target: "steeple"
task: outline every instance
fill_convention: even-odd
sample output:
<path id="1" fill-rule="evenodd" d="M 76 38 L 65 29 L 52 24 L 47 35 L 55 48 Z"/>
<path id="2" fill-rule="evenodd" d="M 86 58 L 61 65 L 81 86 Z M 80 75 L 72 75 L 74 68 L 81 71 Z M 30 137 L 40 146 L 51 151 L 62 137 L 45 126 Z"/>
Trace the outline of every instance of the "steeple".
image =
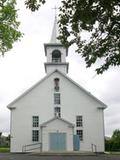
<path id="1" fill-rule="evenodd" d="M 69 63 L 66 62 L 66 57 L 68 54 L 68 48 L 65 48 L 60 42 L 57 38 L 59 35 L 58 25 L 57 21 L 57 17 L 55 15 L 55 17 L 52 33 L 50 43 L 48 43 L 44 44 L 45 54 L 47 58 L 47 62 L 45 64 L 44 62 L 45 68 L 46 73 L 49 73 L 57 69 L 58 70 L 59 70 L 65 74 L 68 73 L 68 69 Z"/>
<path id="2" fill-rule="evenodd" d="M 58 27 L 57 16 L 55 15 L 54 25 L 53 28 L 51 38 L 50 43 L 60 43 L 60 42 L 57 38 L 59 35 Z"/>

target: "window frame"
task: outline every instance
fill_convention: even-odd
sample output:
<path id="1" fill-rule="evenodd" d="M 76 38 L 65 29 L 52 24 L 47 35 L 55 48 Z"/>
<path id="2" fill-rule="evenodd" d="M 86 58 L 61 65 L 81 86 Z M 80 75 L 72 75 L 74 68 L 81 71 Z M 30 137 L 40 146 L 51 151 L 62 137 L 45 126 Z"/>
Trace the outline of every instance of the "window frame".
<path id="1" fill-rule="evenodd" d="M 56 50 L 53 50 L 52 55 L 52 62 L 55 63 L 61 63 L 61 53 L 58 49 L 54 49 Z"/>
<path id="2" fill-rule="evenodd" d="M 76 118 L 76 127 L 83 127 L 83 116 L 81 115 L 77 115 Z"/>
<path id="3" fill-rule="evenodd" d="M 54 104 L 56 105 L 60 105 L 61 103 L 61 94 L 59 93 L 54 93 Z"/>
<path id="4" fill-rule="evenodd" d="M 54 107 L 54 113 L 55 117 L 61 117 L 61 107 Z"/>
<path id="5" fill-rule="evenodd" d="M 59 87 L 60 79 L 58 78 L 54 78 L 54 88 L 55 92 L 59 92 L 59 91 L 60 85 Z"/>
<path id="6" fill-rule="evenodd" d="M 32 116 L 32 127 L 39 127 L 39 116 Z"/>
<path id="7" fill-rule="evenodd" d="M 39 130 L 32 130 L 32 141 L 34 142 L 38 142 L 39 140 Z"/>
<path id="8" fill-rule="evenodd" d="M 83 142 L 83 130 L 81 129 L 77 129 L 76 131 L 76 135 L 78 135 L 81 142 L 82 140 Z"/>

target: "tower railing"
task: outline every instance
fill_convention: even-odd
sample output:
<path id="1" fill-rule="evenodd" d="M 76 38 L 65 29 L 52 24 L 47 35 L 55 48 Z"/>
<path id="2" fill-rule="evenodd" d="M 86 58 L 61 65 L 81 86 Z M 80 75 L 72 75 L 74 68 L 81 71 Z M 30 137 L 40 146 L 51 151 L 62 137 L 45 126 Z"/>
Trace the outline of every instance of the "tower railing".
<path id="1" fill-rule="evenodd" d="M 61 58 L 52 58 L 52 62 L 57 63 L 61 62 Z"/>

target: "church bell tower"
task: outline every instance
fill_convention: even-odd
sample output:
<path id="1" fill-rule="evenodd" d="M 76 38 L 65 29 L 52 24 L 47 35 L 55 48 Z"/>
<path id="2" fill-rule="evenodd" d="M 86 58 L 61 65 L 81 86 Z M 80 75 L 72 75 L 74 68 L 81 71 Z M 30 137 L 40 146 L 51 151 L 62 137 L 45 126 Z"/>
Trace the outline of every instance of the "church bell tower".
<path id="1" fill-rule="evenodd" d="M 52 33 L 50 43 L 48 43 L 44 44 L 45 54 L 46 58 L 47 56 L 47 61 L 45 64 L 44 62 L 45 70 L 47 74 L 52 72 L 57 69 L 58 70 L 65 74 L 69 73 L 68 72 L 69 63 L 66 62 L 66 57 L 68 54 L 68 48 L 65 48 L 60 42 L 57 38 L 59 36 L 58 29 L 57 19 L 55 15 L 55 19 Z"/>

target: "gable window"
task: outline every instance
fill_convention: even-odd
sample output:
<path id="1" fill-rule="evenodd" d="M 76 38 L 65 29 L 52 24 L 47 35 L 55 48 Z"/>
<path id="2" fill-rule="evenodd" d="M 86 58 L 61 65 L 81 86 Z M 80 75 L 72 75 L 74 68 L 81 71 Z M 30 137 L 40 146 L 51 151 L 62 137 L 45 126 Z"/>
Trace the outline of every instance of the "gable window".
<path id="1" fill-rule="evenodd" d="M 61 62 L 61 52 L 58 50 L 54 50 L 52 53 L 52 62 L 57 63 Z"/>
<path id="2" fill-rule="evenodd" d="M 82 127 L 83 125 L 83 117 L 81 115 L 77 115 L 79 116 L 76 116 L 76 127 Z"/>
<path id="3" fill-rule="evenodd" d="M 54 109 L 54 113 L 55 117 L 61 117 L 61 108 L 59 107 L 55 107 Z"/>
<path id="4" fill-rule="evenodd" d="M 55 78 L 54 81 L 54 88 L 57 93 L 59 90 L 59 78 Z"/>
<path id="5" fill-rule="evenodd" d="M 34 142 L 38 142 L 39 140 L 39 130 L 32 130 L 32 141 Z"/>
<path id="6" fill-rule="evenodd" d="M 54 96 L 54 104 L 60 104 L 60 93 L 55 93 Z"/>
<path id="7" fill-rule="evenodd" d="M 76 133 L 79 137 L 80 141 L 83 141 L 83 130 L 76 130 Z"/>
<path id="8" fill-rule="evenodd" d="M 32 125 L 34 127 L 39 127 L 39 116 L 33 116 L 32 119 L 33 120 Z"/>

